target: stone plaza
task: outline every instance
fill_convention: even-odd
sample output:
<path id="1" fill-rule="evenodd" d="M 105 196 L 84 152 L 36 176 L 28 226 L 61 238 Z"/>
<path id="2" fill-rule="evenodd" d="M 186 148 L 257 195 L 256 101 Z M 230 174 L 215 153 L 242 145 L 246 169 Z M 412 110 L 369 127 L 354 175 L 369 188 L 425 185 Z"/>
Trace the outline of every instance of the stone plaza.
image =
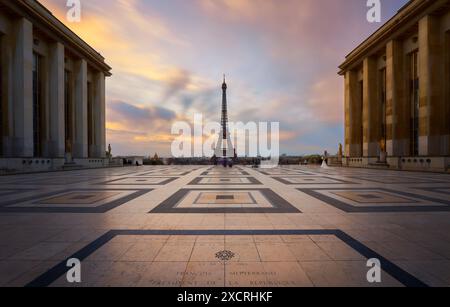
<path id="1" fill-rule="evenodd" d="M 240 166 L 230 168 L 203 166 L 144 166 L 6 176 L 0 178 L 0 286 L 75 286 L 225 287 L 248 286 L 252 287 L 335 286 L 450 286 L 450 175 L 379 170 L 295 166 L 270 169 L 256 169 Z M 68 283 L 68 260 L 73 257 L 81 261 L 81 283 Z M 381 283 L 369 283 L 367 260 L 376 258 L 381 262 Z"/>

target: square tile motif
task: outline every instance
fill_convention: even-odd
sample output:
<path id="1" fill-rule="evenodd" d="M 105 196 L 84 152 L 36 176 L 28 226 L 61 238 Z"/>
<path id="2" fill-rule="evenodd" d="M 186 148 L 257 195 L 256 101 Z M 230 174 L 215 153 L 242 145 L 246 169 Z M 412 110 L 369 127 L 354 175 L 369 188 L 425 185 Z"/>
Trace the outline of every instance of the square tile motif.
<path id="1" fill-rule="evenodd" d="M 438 194 L 450 196 L 450 187 L 426 187 L 428 188 L 423 187 L 421 188 L 417 188 L 415 189 L 425 191 L 437 193 Z"/>
<path id="2" fill-rule="evenodd" d="M 69 204 L 67 205 L 76 204 L 82 204 L 80 205 L 89 204 L 93 204 L 101 201 L 121 194 L 120 192 L 104 192 L 73 192 L 50 198 L 39 201 L 40 204 Z"/>
<path id="3" fill-rule="evenodd" d="M 310 268 L 309 264 L 317 265 L 335 273 L 342 271 L 341 275 L 329 277 L 342 286 L 371 286 L 366 279 L 367 269 L 365 265 L 368 259 L 376 258 L 380 260 L 383 271 L 382 286 L 428 287 L 428 285 L 410 273 L 340 230 L 324 230 L 166 230 L 112 230 L 78 250 L 72 255 L 42 273 L 36 273 L 25 282 L 27 287 L 68 286 L 65 276 L 70 268 L 66 265 L 69 258 L 78 258 L 85 269 L 83 281 L 84 286 L 218 286 L 222 287 L 265 286 L 319 286 L 324 285 L 316 276 L 317 270 Z M 334 237 L 333 242 L 321 242 L 320 237 Z M 342 263 L 357 263 L 342 270 Z M 283 237 L 281 241 L 275 239 Z"/>
<path id="4" fill-rule="evenodd" d="M 439 199 L 413 193 L 382 188 L 299 188 L 298 190 L 327 204 L 337 208 L 346 212 L 443 212 L 450 211 L 450 200 Z"/>
<path id="5" fill-rule="evenodd" d="M 177 192 L 148 213 L 302 213 L 296 208 L 280 196 L 270 189 L 258 189 L 222 189 L 218 190 L 210 189 L 182 189 Z"/>
<path id="6" fill-rule="evenodd" d="M 339 192 L 332 192 L 332 194 L 351 200 L 358 203 L 365 203 L 369 204 L 378 203 L 382 204 L 395 203 L 411 203 L 416 201 L 404 197 L 394 196 L 394 195 L 376 191 L 366 191 L 368 192 L 362 191 L 341 191 Z"/>
<path id="7" fill-rule="evenodd" d="M 427 178 L 420 178 L 404 176 L 395 176 L 391 175 L 387 176 L 350 176 L 352 175 L 348 176 L 348 177 L 353 179 L 385 184 L 413 184 L 436 183 L 445 183 L 445 181 L 435 180 Z"/>
<path id="8" fill-rule="evenodd" d="M 214 209 L 212 208 L 220 209 L 230 209 L 234 208 L 239 209 L 248 209 L 252 208 L 256 209 L 267 208 L 273 208 L 273 206 L 267 199 L 261 191 L 246 191 L 248 192 L 240 191 L 221 191 L 210 191 L 206 192 L 198 191 L 191 191 L 182 201 L 177 204 L 175 208 Z"/>
<path id="9" fill-rule="evenodd" d="M 198 196 L 194 202 L 194 204 L 216 205 L 220 204 L 224 205 L 229 204 L 256 204 L 255 200 L 249 192 L 200 192 Z"/>
<path id="10" fill-rule="evenodd" d="M 24 213 L 104 213 L 129 202 L 143 195 L 152 191 L 152 189 L 75 189 L 71 190 L 57 191 L 7 201 L 0 203 L 0 212 L 4 212 L 11 213 L 15 212 Z"/>
<path id="11" fill-rule="evenodd" d="M 351 182 L 333 178 L 321 176 L 292 176 L 288 177 L 271 177 L 274 179 L 285 184 L 290 185 L 294 185 L 299 184 L 297 185 L 318 184 L 356 184 L 353 182 Z"/>
<path id="12" fill-rule="evenodd" d="M 291 176 L 305 175 L 309 175 L 309 174 L 301 172 L 293 171 L 282 170 L 276 169 L 267 169 L 263 170 L 258 170 L 261 174 L 269 176 Z"/>
<path id="13" fill-rule="evenodd" d="M 154 170 L 154 171 L 142 173 L 137 175 L 138 176 L 184 176 L 189 174 L 191 172 L 189 171 L 182 171 L 164 170 Z"/>
<path id="14" fill-rule="evenodd" d="M 188 184 L 191 185 L 260 185 L 261 183 L 256 178 L 252 177 L 232 177 L 228 178 L 218 177 L 198 177 L 196 178 Z"/>
<path id="15" fill-rule="evenodd" d="M 250 176 L 250 174 L 244 170 L 243 170 L 239 168 L 231 168 L 215 167 L 210 169 L 209 169 L 201 174 L 201 176 L 224 177 L 231 177 L 246 176 Z"/>
<path id="16" fill-rule="evenodd" d="M 178 179 L 180 178 L 178 177 L 125 177 L 127 178 L 122 178 L 109 181 L 101 183 L 97 183 L 97 185 L 134 185 L 132 186 L 141 185 L 165 185 Z"/>

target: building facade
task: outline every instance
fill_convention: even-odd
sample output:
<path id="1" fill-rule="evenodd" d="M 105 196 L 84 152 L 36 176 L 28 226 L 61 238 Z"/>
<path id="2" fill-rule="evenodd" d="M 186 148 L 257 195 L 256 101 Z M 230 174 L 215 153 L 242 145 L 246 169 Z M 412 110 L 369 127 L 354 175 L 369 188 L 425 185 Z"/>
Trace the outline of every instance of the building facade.
<path id="1" fill-rule="evenodd" d="M 0 165 L 0 169 L 21 171 L 52 170 L 76 165 L 88 167 L 104 166 L 107 161 L 105 143 L 105 78 L 110 75 L 110 68 L 101 55 L 65 26 L 36 0 L 0 0 Z"/>
<path id="2" fill-rule="evenodd" d="M 345 76 L 345 155 L 343 165 L 358 167 L 374 167 L 409 170 L 440 171 L 448 171 L 450 164 L 450 0 L 411 0 L 389 21 L 348 55 L 340 68 L 340 75 Z"/>

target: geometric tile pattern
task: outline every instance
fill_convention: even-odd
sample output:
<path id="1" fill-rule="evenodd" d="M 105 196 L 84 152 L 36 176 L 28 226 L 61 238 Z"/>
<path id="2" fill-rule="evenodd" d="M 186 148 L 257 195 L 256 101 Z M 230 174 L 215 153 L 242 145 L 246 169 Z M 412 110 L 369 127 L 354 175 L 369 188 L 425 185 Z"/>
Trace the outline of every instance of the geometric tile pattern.
<path id="1" fill-rule="evenodd" d="M 445 195 L 450 196 L 450 187 L 423 187 L 421 188 L 417 188 L 418 190 L 429 191 L 427 192 L 432 192 Z"/>
<path id="2" fill-rule="evenodd" d="M 71 192 L 67 193 L 54 197 L 42 200 L 36 203 L 43 204 L 55 204 L 53 205 L 62 204 L 74 205 L 79 204 L 87 204 L 91 205 L 99 202 L 106 199 L 116 196 L 121 194 L 119 192 L 105 191 L 88 191 L 84 192 Z"/>
<path id="3" fill-rule="evenodd" d="M 76 170 L 62 172 L 0 176 L 0 286 L 67 286 L 65 260 L 74 256 L 82 260 L 82 286 L 224 286 L 228 287 L 317 286 L 368 286 L 366 278 L 368 258 L 378 258 L 382 264 L 382 286 L 450 286 L 450 174 L 443 174 L 328 167 L 293 166 L 271 169 L 257 169 L 239 166 L 231 168 L 204 166 L 151 166 Z"/>
<path id="4" fill-rule="evenodd" d="M 310 264 L 326 265 L 336 256 L 331 252 L 326 253 L 320 249 L 321 243 L 314 243 L 313 239 L 328 236 L 336 237 L 333 246 L 337 249 L 347 250 L 348 258 L 363 263 L 369 259 L 376 258 L 380 260 L 383 271 L 383 285 L 418 287 L 427 287 L 428 285 L 344 232 L 339 230 L 249 230 L 193 231 L 111 230 L 32 280 L 25 286 L 29 287 L 71 286 L 64 277 L 69 269 L 66 264 L 68 259 L 74 258 L 99 264 L 90 269 L 84 282 L 93 286 L 97 285 L 122 286 L 134 282 L 134 286 L 229 286 L 313 286 L 314 275 L 306 262 L 300 262 L 308 258 Z M 129 260 L 140 261 L 141 265 L 133 267 L 129 266 L 123 280 L 104 280 L 105 276 L 119 273 L 103 271 L 99 261 L 115 261 L 116 266 L 123 265 L 125 269 Z M 222 250 L 224 243 L 223 236 L 232 242 L 246 242 L 247 250 L 255 250 L 254 254 L 246 252 L 242 248 L 242 244 L 230 243 L 228 247 L 236 252 Z M 366 271 L 360 270 L 356 277 L 359 286 L 370 286 L 366 279 Z M 178 242 L 179 250 L 184 254 L 170 253 L 175 247 L 166 236 L 171 236 L 174 242 Z M 115 244 L 121 244 L 130 247 L 119 252 L 112 252 Z M 298 243 L 285 243 L 274 240 L 281 235 L 285 236 L 285 241 Z M 311 252 L 316 249 L 315 253 L 305 254 L 301 251 L 308 246 Z M 201 270 L 206 274 L 194 274 L 195 267 Z M 223 258 L 218 263 L 217 254 Z M 140 238 L 140 243 L 136 243 L 136 237 Z M 190 236 L 186 240 L 182 237 Z M 226 257 L 221 256 L 226 252 Z M 207 237 L 206 241 L 201 237 Z M 119 243 L 113 243 L 115 239 Z"/>
<path id="5" fill-rule="evenodd" d="M 316 188 L 299 188 L 298 190 L 327 204 L 337 208 L 346 212 L 443 212 L 450 211 L 450 200 L 443 200 L 413 193 L 382 188 Z"/>
<path id="6" fill-rule="evenodd" d="M 271 177 L 274 179 L 288 185 L 292 185 L 299 184 L 303 185 L 314 184 L 355 184 L 355 183 L 329 177 L 317 176 L 293 176 L 289 177 L 285 176 L 287 177 Z"/>
<path id="7" fill-rule="evenodd" d="M 218 190 L 208 189 L 181 189 L 149 212 L 151 213 L 300 213 L 300 211 L 284 199 L 270 189 L 226 189 L 222 188 Z"/>
<path id="8" fill-rule="evenodd" d="M 391 176 L 372 176 L 368 177 L 364 176 L 349 176 L 350 178 L 358 180 L 363 180 L 365 181 L 385 184 L 412 184 L 435 183 L 445 183 L 445 181 L 440 181 L 432 179 L 420 178 L 411 177 L 403 176 L 393 176 L 389 175 Z"/>
<path id="9" fill-rule="evenodd" d="M 228 171 L 226 170 L 209 170 L 202 173 L 201 176 L 215 176 L 226 177 L 245 176 L 249 176 L 249 173 L 245 171 L 237 169 L 232 169 Z"/>
<path id="10" fill-rule="evenodd" d="M 56 191 L 25 198 L 17 198 L 17 199 L 0 203 L 0 212 L 31 213 L 104 213 L 129 202 L 153 190 L 151 189 L 72 189 L 70 190 Z"/>
<path id="11" fill-rule="evenodd" d="M 229 178 L 219 177 L 198 177 L 189 183 L 189 185 L 221 185 L 219 186 L 226 185 L 259 185 L 262 183 L 253 177 L 233 177 Z"/>
<path id="12" fill-rule="evenodd" d="M 180 177 L 124 177 L 126 178 L 122 178 L 109 181 L 101 183 L 98 183 L 98 185 L 134 185 L 132 186 L 141 185 L 165 185 L 178 179 Z"/>

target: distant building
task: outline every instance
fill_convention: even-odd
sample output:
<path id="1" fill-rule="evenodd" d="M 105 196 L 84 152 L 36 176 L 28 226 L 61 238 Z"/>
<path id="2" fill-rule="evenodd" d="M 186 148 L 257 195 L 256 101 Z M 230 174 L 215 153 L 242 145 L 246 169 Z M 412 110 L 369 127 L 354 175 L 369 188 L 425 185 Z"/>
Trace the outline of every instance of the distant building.
<path id="1" fill-rule="evenodd" d="M 383 167 L 395 169 L 444 171 L 449 169 L 450 161 L 450 0 L 412 0 L 406 5 L 390 20 L 348 55 L 345 61 L 340 67 L 340 74 L 345 77 L 345 156 L 343 160 L 344 165 L 360 167 Z"/>
<path id="2" fill-rule="evenodd" d="M 145 157 L 143 156 L 126 156 L 122 157 L 116 157 L 122 159 L 124 163 L 122 164 L 127 165 L 125 164 L 136 166 L 140 166 L 144 165 L 144 161 Z"/>
<path id="3" fill-rule="evenodd" d="M 43 6 L 39 2 L 32 0 L 0 0 L 0 169 L 28 170 L 32 171 L 64 168 L 65 163 L 91 167 L 103 166 L 109 162 L 106 158 L 105 125 L 105 77 L 110 76 L 110 68 L 101 55 L 65 26 Z"/>

